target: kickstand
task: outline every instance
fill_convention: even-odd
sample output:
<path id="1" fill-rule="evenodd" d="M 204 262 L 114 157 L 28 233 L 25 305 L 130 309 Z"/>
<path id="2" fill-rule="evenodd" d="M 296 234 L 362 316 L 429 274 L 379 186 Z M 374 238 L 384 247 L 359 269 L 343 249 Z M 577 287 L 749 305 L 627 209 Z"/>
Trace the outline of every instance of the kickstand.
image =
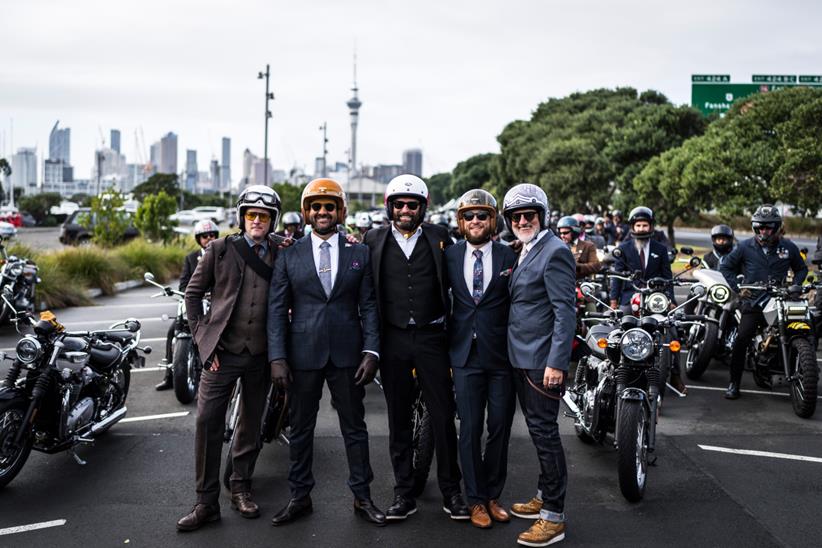
<path id="1" fill-rule="evenodd" d="M 85 466 L 87 463 L 87 461 L 83 460 L 76 452 L 73 448 L 68 450 L 69 454 L 73 457 L 77 464 L 81 466 Z"/>

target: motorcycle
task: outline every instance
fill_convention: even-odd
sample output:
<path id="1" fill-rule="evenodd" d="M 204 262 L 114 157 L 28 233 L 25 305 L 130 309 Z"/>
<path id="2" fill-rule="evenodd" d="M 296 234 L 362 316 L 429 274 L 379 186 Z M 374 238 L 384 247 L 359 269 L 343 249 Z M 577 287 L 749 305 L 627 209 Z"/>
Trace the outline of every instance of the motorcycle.
<path id="1" fill-rule="evenodd" d="M 816 360 L 814 331 L 810 308 L 806 295 L 813 286 L 785 285 L 773 282 L 766 284 L 741 284 L 738 288 L 762 292 L 751 302 L 752 306 L 761 308 L 766 324 L 758 330 L 746 352 L 746 367 L 753 370 L 755 383 L 761 388 L 772 389 L 774 385 L 785 385 L 789 387 L 793 409 L 796 415 L 802 418 L 810 418 L 815 413 L 819 372 Z"/>
<path id="2" fill-rule="evenodd" d="M 584 295 L 601 305 L 606 312 L 589 312 L 584 321 L 594 324 L 587 330 L 586 343 L 589 353 L 578 362 L 573 384 L 562 398 L 570 410 L 566 415 L 573 418 L 576 435 L 585 443 L 603 443 L 611 433 L 618 455 L 617 464 L 620 491 L 629 502 L 638 502 L 645 494 L 649 457 L 656 449 L 656 426 L 671 354 L 676 354 L 681 346 L 679 341 L 668 336 L 675 329 L 706 320 L 704 316 L 684 315 L 683 308 L 691 301 L 700 298 L 706 290 L 703 285 L 695 285 L 692 289 L 694 296 L 672 310 L 668 310 L 668 300 L 661 287 L 649 280 L 648 287 L 639 289 L 643 306 L 652 309 L 653 313 L 637 317 L 612 308 L 598 297 L 594 284 L 583 283 L 580 288 Z M 619 277 L 628 281 L 632 278 Z"/>
<path id="3" fill-rule="evenodd" d="M 169 286 L 163 286 L 156 282 L 152 273 L 147 272 L 143 275 L 145 281 L 161 289 L 162 293 L 153 294 L 152 298 L 163 296 L 174 298 L 178 303 L 177 312 L 175 318 L 175 328 L 172 343 L 172 359 L 171 364 L 166 363 L 166 367 L 170 367 L 172 372 L 174 393 L 179 402 L 185 404 L 191 403 L 196 397 L 202 370 L 202 364 L 188 323 L 184 293 L 173 289 Z M 207 315 L 209 306 L 209 301 L 206 297 L 203 301 L 203 311 Z M 162 319 L 167 320 L 168 318 L 165 314 Z"/>
<path id="4" fill-rule="evenodd" d="M 27 313 L 16 311 L 13 306 L 11 288 L 5 287 L 1 297 L 12 312 L 12 320 L 18 328 L 20 323 L 31 325 L 34 334 L 25 334 L 16 344 L 16 356 L 0 388 L 0 489 L 11 482 L 22 469 L 32 449 L 50 454 L 67 450 L 81 466 L 86 464 L 74 451 L 79 444 L 90 444 L 125 416 L 131 369 L 145 366 L 145 357 L 137 353 L 150 354 L 151 347 L 139 347 L 141 326 L 138 320 L 130 319 L 114 324 L 108 330 L 92 331 L 68 331 L 49 310 L 40 314 L 39 320 Z"/>
<path id="5" fill-rule="evenodd" d="M 41 281 L 38 275 L 38 267 L 33 261 L 12 255 L 8 255 L 5 247 L 0 238 L 0 257 L 2 261 L 2 267 L 0 267 L 0 288 L 11 287 L 11 295 L 9 299 L 16 310 L 33 313 L 35 305 L 35 295 L 36 285 Z M 12 314 L 12 308 L 3 301 L 0 305 L 0 324 L 7 322 Z"/>

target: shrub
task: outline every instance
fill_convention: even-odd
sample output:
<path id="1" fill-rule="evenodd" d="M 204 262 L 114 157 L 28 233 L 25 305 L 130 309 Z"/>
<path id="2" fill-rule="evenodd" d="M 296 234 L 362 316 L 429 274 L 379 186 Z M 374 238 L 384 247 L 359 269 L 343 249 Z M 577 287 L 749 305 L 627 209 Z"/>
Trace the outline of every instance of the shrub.
<path id="1" fill-rule="evenodd" d="M 112 252 L 127 269 L 127 278 L 132 279 L 142 278 L 144 272 L 152 272 L 159 283 L 163 283 L 180 274 L 185 256 L 189 252 L 188 248 L 176 245 L 162 246 L 150 243 L 142 239 L 136 239 L 123 246 L 117 248 Z"/>
<path id="2" fill-rule="evenodd" d="M 174 226 L 178 223 L 169 220 L 169 216 L 174 214 L 176 210 L 175 199 L 162 190 L 158 193 L 146 196 L 137 211 L 135 217 L 135 225 L 147 239 L 157 242 L 170 243 L 174 236 Z"/>

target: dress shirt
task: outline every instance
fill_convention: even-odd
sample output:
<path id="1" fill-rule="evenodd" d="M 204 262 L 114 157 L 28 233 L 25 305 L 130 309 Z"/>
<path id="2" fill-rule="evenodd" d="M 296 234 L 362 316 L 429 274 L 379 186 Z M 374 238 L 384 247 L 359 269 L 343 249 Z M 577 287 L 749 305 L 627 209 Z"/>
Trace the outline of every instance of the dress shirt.
<path id="1" fill-rule="evenodd" d="M 471 244 L 466 242 L 466 247 L 464 261 L 464 277 L 469 294 L 473 292 L 473 274 L 474 264 L 476 259 L 472 253 L 477 249 L 483 252 L 482 258 L 483 272 L 483 293 L 487 290 L 493 274 L 492 269 L 492 241 L 490 241 L 477 248 Z"/>
<path id="2" fill-rule="evenodd" d="M 396 228 L 396 226 L 392 223 L 391 227 L 392 233 L 395 239 L 405 255 L 407 259 L 410 259 L 416 244 L 422 233 L 422 229 L 420 226 L 408 237 Z"/>
<path id="3" fill-rule="evenodd" d="M 248 245 L 253 249 L 255 245 L 260 245 L 265 253 L 268 253 L 269 248 L 268 243 L 268 237 L 264 238 L 261 242 L 256 242 L 247 235 L 244 231 L 243 236 Z M 265 256 L 265 254 L 262 255 Z"/>
<path id="4" fill-rule="evenodd" d="M 336 230 L 328 240 L 324 240 L 313 232 L 310 235 L 312 242 L 312 250 L 315 267 L 319 276 L 320 255 L 321 251 L 320 246 L 323 242 L 328 242 L 330 245 L 329 251 L 330 255 L 331 269 L 331 285 L 333 289 L 338 270 L 339 254 L 339 238 Z"/>

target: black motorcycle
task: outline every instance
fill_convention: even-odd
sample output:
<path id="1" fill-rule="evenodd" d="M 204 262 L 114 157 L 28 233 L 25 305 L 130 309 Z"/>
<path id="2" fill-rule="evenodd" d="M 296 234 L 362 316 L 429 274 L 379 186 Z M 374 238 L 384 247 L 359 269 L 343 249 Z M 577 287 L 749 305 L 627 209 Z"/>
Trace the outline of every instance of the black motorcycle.
<path id="1" fill-rule="evenodd" d="M 7 287 L 1 296 L 12 312 L 12 321 L 16 324 L 30 325 L 34 333 L 24 335 L 16 344 L 16 356 L 0 388 L 0 489 L 12 481 L 23 467 L 32 449 L 50 454 L 68 450 L 80 465 L 86 463 L 73 451 L 77 445 L 91 443 L 126 415 L 126 399 L 129 389 L 131 368 L 144 366 L 146 359 L 137 352 L 150 353 L 151 347 L 139 347 L 141 324 L 135 319 L 128 319 L 101 331 L 67 331 L 51 312 L 41 312 L 39 320 L 24 312 L 16 312 L 11 301 L 11 290 Z"/>
<path id="2" fill-rule="evenodd" d="M 174 320 L 175 324 L 174 335 L 172 341 L 172 359 L 170 364 L 164 361 L 167 367 L 171 367 L 174 392 L 179 402 L 185 404 L 191 403 L 196 397 L 202 370 L 202 364 L 193 339 L 188 323 L 184 293 L 173 289 L 169 286 L 163 286 L 156 282 L 152 273 L 147 272 L 143 275 L 145 281 L 161 289 L 162 293 L 154 294 L 152 298 L 166 296 L 175 299 L 178 303 L 177 312 Z M 209 300 L 203 299 L 204 314 L 208 312 Z M 169 319 L 165 315 L 162 319 Z"/>
<path id="3" fill-rule="evenodd" d="M 638 502 L 644 495 L 650 454 L 655 451 L 658 410 L 664 390 L 670 356 L 679 350 L 680 342 L 669 337 L 674 329 L 684 327 L 694 322 L 705 321 L 705 317 L 685 315 L 682 310 L 688 301 L 669 311 L 667 296 L 650 280 L 648 287 L 640 289 L 642 309 L 652 307 L 655 312 L 645 315 L 625 315 L 621 309 L 613 309 L 597 298 L 596 286 L 584 283 L 579 287 L 583 294 L 605 308 L 608 312 L 588 312 L 585 322 L 596 323 L 587 330 L 586 345 L 589 353 L 578 362 L 573 384 L 563 398 L 570 410 L 578 438 L 587 443 L 603 443 L 611 433 L 618 453 L 618 475 L 621 492 L 629 502 Z M 706 291 L 703 285 L 693 287 L 694 299 L 701 297 Z"/>
<path id="4" fill-rule="evenodd" d="M 8 254 L 0 238 L 0 257 L 2 261 L 2 267 L 0 267 L 0 288 L 10 287 L 11 293 L 9 299 L 15 310 L 24 312 L 33 313 L 35 305 L 35 295 L 36 285 L 41 281 L 38 275 L 38 267 L 34 262 L 28 259 Z M 13 313 L 13 309 L 4 301 L 0 303 L 0 324 L 7 322 Z"/>

